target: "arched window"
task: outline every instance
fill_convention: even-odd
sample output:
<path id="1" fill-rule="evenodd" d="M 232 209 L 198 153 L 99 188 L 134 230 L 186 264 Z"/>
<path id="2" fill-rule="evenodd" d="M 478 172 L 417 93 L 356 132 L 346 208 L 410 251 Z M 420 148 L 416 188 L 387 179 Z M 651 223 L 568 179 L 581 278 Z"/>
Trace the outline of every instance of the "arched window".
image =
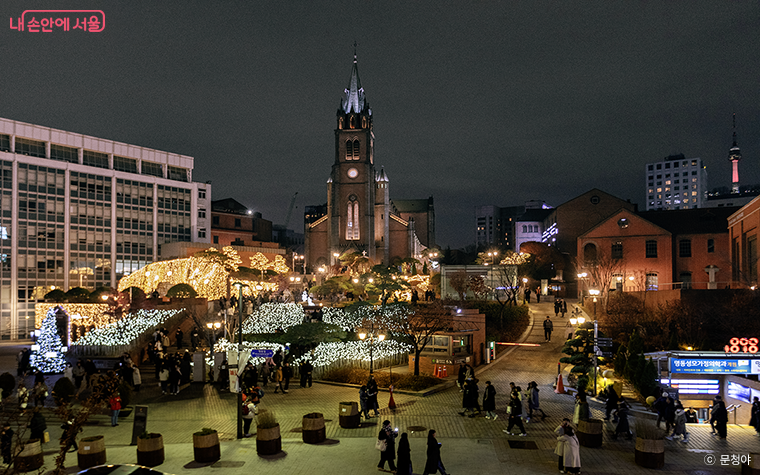
<path id="1" fill-rule="evenodd" d="M 349 121 L 349 125 L 350 129 L 354 129 L 355 127 L 355 120 L 354 116 L 351 116 Z"/>
<path id="2" fill-rule="evenodd" d="M 346 233 L 346 240 L 359 240 L 360 235 L 359 216 L 359 206 L 355 196 L 351 196 L 347 204 Z"/>
<path id="3" fill-rule="evenodd" d="M 367 124 L 366 117 L 362 117 L 362 128 L 366 128 L 367 126 Z"/>
<path id="4" fill-rule="evenodd" d="M 346 160 L 351 160 L 353 156 L 353 142 L 349 140 L 347 141 L 346 142 Z"/>
<path id="5" fill-rule="evenodd" d="M 353 145 L 353 159 L 355 160 L 359 160 L 360 146 L 360 144 L 358 140 L 354 140 Z"/>
<path id="6" fill-rule="evenodd" d="M 339 129 L 343 129 L 343 118 L 341 118 L 343 117 L 339 118 L 338 125 Z"/>
<path id="7" fill-rule="evenodd" d="M 611 258 L 614 259 L 622 259 L 623 257 L 623 246 L 622 241 L 617 241 L 612 244 L 611 249 Z"/>
<path id="8" fill-rule="evenodd" d="M 593 243 L 589 243 L 584 246 L 583 250 L 584 260 L 586 262 L 593 262 L 597 260 L 597 248 Z"/>
<path id="9" fill-rule="evenodd" d="M 524 225 L 522 227 L 522 232 L 525 233 L 527 232 L 527 227 L 528 226 Z"/>

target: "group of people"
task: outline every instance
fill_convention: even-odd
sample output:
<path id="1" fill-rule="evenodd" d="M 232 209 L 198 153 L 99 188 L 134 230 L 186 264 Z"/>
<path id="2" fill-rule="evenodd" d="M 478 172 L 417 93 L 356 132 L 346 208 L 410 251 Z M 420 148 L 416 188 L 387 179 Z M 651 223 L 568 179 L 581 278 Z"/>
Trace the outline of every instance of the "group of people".
<path id="1" fill-rule="evenodd" d="M 398 428 L 392 428 L 389 420 L 384 420 L 377 439 L 376 448 L 381 452 L 378 470 L 385 471 L 386 462 L 388 466 L 388 471 L 401 475 L 412 475 L 413 469 L 411 458 L 411 449 L 407 432 L 401 433 L 397 452 L 395 448 L 395 441 L 399 436 Z M 436 430 L 430 429 L 428 433 L 426 454 L 427 458 L 423 475 L 435 474 L 439 472 L 443 475 L 448 475 L 441 459 L 441 443 L 436 440 Z M 398 456 L 396 465 L 396 454 Z"/>
<path id="2" fill-rule="evenodd" d="M 368 380 L 365 385 L 361 386 L 359 393 L 361 413 L 365 419 L 369 419 L 370 417 L 369 411 L 374 411 L 374 415 L 375 417 L 379 416 L 379 407 L 377 397 L 379 389 L 377 383 L 372 374 L 371 373 Z"/>

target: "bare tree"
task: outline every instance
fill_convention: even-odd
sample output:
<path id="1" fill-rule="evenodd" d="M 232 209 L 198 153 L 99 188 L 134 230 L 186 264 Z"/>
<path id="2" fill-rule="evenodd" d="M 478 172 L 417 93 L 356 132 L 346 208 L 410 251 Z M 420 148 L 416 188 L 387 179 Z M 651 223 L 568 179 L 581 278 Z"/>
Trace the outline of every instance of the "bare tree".
<path id="1" fill-rule="evenodd" d="M 623 259 L 614 259 L 602 249 L 597 246 L 596 255 L 591 257 L 587 260 L 582 256 L 576 257 L 576 268 L 586 270 L 590 279 L 590 286 L 599 290 L 599 297 L 601 301 L 601 306 L 602 312 L 606 312 L 606 304 L 608 300 L 610 285 L 616 274 L 620 274 L 623 267 Z"/>
<path id="2" fill-rule="evenodd" d="M 460 301 L 464 302 L 467 292 L 469 288 L 469 283 L 468 274 L 464 271 L 457 271 L 449 274 L 448 278 L 449 284 L 457 293 L 459 295 Z"/>

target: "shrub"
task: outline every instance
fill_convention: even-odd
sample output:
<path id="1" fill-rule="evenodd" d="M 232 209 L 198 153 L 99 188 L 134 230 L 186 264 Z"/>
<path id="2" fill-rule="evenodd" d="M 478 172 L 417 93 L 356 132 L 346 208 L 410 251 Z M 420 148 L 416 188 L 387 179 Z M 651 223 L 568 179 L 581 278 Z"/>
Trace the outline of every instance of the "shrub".
<path id="1" fill-rule="evenodd" d="M 171 287 L 167 292 L 167 297 L 174 298 L 193 298 L 197 297 L 197 293 L 194 288 L 190 285 L 186 283 L 180 283 Z"/>
<path id="2" fill-rule="evenodd" d="M 44 301 L 49 302 L 61 303 L 66 301 L 67 297 L 66 293 L 60 289 L 54 289 L 44 295 Z"/>
<path id="3" fill-rule="evenodd" d="M 139 435 L 139 438 L 144 439 L 148 439 L 161 437 L 161 434 L 157 433 L 150 433 L 146 431 L 143 432 L 143 433 Z"/>
<path id="4" fill-rule="evenodd" d="M 429 375 L 420 375 L 416 376 L 409 373 L 398 375 L 393 375 L 393 383 L 394 389 L 399 389 L 417 391 L 423 390 L 441 383 L 442 379 Z M 369 378 L 369 370 L 358 368 L 340 368 L 331 371 L 324 376 L 323 379 L 329 381 L 360 385 L 366 384 Z M 379 387 L 387 388 L 391 385 L 390 373 L 384 372 L 375 372 L 373 374 Z"/>
<path id="5" fill-rule="evenodd" d="M 203 436 L 212 434 L 217 433 L 217 431 L 213 429 L 209 428 L 202 428 L 201 431 L 196 432 L 192 435 Z"/>
<path id="6" fill-rule="evenodd" d="M 473 301 L 468 304 L 473 308 L 475 308 L 485 315 L 486 323 L 486 340 L 491 341 L 514 342 L 521 336 L 527 327 L 530 320 L 528 307 L 524 305 L 520 306 L 506 305 L 503 306 L 497 302 L 489 301 Z"/>
<path id="7" fill-rule="evenodd" d="M 75 287 L 66 292 L 66 298 L 68 302 L 79 303 L 85 303 L 89 301 L 90 292 L 86 289 L 81 287 Z"/>
<path id="8" fill-rule="evenodd" d="M 270 410 L 263 411 L 258 415 L 257 422 L 257 427 L 261 429 L 266 429 L 273 428 L 278 426 L 274 412 Z"/>
<path id="9" fill-rule="evenodd" d="M 71 380 L 65 376 L 58 379 L 53 387 L 52 393 L 55 403 L 59 406 L 70 403 L 76 393 L 76 388 Z"/>

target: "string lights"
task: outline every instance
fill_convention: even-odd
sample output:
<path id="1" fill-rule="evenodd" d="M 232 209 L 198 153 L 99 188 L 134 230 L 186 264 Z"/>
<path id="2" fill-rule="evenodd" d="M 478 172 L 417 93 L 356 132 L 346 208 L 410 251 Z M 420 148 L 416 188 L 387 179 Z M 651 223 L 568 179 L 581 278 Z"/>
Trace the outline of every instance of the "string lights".
<path id="1" fill-rule="evenodd" d="M 72 342 L 72 346 L 79 345 L 83 346 L 90 345 L 102 345 L 109 346 L 128 345 L 144 333 L 164 324 L 170 318 L 184 310 L 182 309 L 174 309 L 170 310 L 139 310 L 135 313 L 126 315 L 122 319 L 109 323 L 103 327 L 92 329 L 75 342 Z"/>

